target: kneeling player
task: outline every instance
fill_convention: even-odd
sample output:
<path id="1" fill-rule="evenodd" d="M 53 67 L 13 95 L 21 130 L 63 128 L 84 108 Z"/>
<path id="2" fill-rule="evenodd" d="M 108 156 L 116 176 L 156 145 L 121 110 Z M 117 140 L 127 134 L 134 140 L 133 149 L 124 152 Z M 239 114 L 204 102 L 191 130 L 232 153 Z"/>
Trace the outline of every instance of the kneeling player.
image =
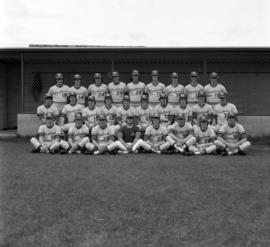
<path id="1" fill-rule="evenodd" d="M 216 135 L 213 128 L 209 125 L 208 120 L 206 117 L 202 116 L 199 120 L 199 126 L 196 126 L 194 130 L 194 137 L 195 135 L 197 141 L 196 146 L 192 146 L 188 149 L 196 155 L 205 154 L 210 154 L 215 152 L 217 148 L 216 147 L 215 143 L 216 137 Z"/>
<path id="2" fill-rule="evenodd" d="M 69 131 L 68 132 L 68 142 L 63 140 L 60 141 L 61 149 L 62 147 L 61 154 L 69 153 L 70 154 L 75 153 L 79 153 L 83 152 L 87 154 L 92 152 L 94 148 L 94 146 L 90 141 L 88 135 L 89 137 L 89 128 L 85 125 L 83 123 L 82 113 L 76 113 L 75 118 L 75 125 L 70 127 Z"/>
<path id="3" fill-rule="evenodd" d="M 172 125 L 168 127 L 169 133 L 167 140 L 171 145 L 175 147 L 175 149 L 179 151 L 180 153 L 189 154 L 189 147 L 195 145 L 196 141 L 196 139 L 193 135 L 193 128 L 190 123 L 185 122 L 186 116 L 185 114 L 181 114 L 176 117 L 177 122 L 176 122 Z"/>
<path id="4" fill-rule="evenodd" d="M 40 153 L 38 152 L 45 153 L 52 153 L 52 154 L 59 149 L 60 143 L 59 145 L 61 131 L 59 126 L 57 126 L 54 122 L 54 118 L 52 114 L 48 112 L 45 116 L 46 120 L 46 124 L 40 126 L 38 132 L 38 139 L 34 137 L 30 139 L 30 141 L 34 148 L 32 151 L 34 153 Z"/>
<path id="5" fill-rule="evenodd" d="M 235 154 L 246 155 L 245 151 L 251 146 L 251 142 L 247 141 L 247 136 L 245 130 L 242 125 L 236 122 L 236 117 L 233 113 L 229 113 L 227 120 L 229 121 L 220 127 L 217 143 L 218 148 L 222 151 L 222 155 L 231 155 Z"/>

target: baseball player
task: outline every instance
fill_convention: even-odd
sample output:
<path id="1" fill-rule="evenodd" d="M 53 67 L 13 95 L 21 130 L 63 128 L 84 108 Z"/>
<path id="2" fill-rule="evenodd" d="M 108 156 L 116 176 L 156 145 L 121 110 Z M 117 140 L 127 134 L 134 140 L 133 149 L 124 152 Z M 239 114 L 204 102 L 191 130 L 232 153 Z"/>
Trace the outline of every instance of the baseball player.
<path id="1" fill-rule="evenodd" d="M 184 92 L 187 96 L 188 105 L 191 107 L 199 102 L 197 96 L 198 92 L 203 90 L 204 89 L 202 85 L 200 84 L 199 83 L 199 76 L 197 72 L 191 72 L 190 75 L 191 82 L 187 85 L 185 87 Z"/>
<path id="2" fill-rule="evenodd" d="M 94 151 L 94 155 L 97 155 L 102 154 L 107 152 L 112 153 L 119 148 L 119 145 L 115 144 L 114 139 L 115 135 L 113 127 L 107 124 L 107 117 L 103 114 L 102 113 L 99 117 L 99 124 L 94 127 L 91 132 L 92 139 L 92 143 L 94 144 L 96 151 Z"/>
<path id="3" fill-rule="evenodd" d="M 158 80 L 159 78 L 159 73 L 157 70 L 153 70 L 151 74 L 152 78 L 152 82 L 146 85 L 145 92 L 148 94 L 149 98 L 149 105 L 153 107 L 153 108 L 157 106 L 159 103 L 160 94 L 165 92 L 165 85 Z"/>
<path id="4" fill-rule="evenodd" d="M 251 145 L 251 144 L 247 139 L 247 135 L 245 130 L 242 125 L 236 122 L 236 115 L 232 113 L 229 113 L 227 119 L 228 117 L 228 122 L 221 126 L 219 130 L 218 138 L 217 142 L 217 146 L 221 151 L 222 149 L 222 155 L 231 155 L 236 154 L 243 155 L 247 154 L 245 152 Z"/>
<path id="5" fill-rule="evenodd" d="M 184 89 L 183 85 L 179 84 L 178 81 L 178 73 L 174 72 L 171 75 L 171 81 L 172 81 L 170 85 L 168 85 L 165 89 L 165 93 L 168 97 L 168 104 L 173 106 L 173 107 L 177 106 L 179 102 L 179 98 L 180 94 L 184 93 Z"/>
<path id="6" fill-rule="evenodd" d="M 82 116 L 84 120 L 84 122 L 91 132 L 91 130 L 92 128 L 98 124 L 98 117 L 101 113 L 101 109 L 97 107 L 96 106 L 96 101 L 94 96 L 88 96 L 87 101 L 88 106 L 83 109 L 82 110 Z"/>
<path id="7" fill-rule="evenodd" d="M 101 114 L 104 114 L 107 118 L 107 123 L 109 126 L 113 126 L 113 129 L 116 126 L 117 122 L 117 116 L 116 118 L 117 112 L 117 108 L 113 105 L 112 104 L 112 98 L 110 94 L 106 94 L 105 97 L 105 104 L 102 108 L 101 106 Z"/>
<path id="8" fill-rule="evenodd" d="M 94 83 L 94 84 L 89 85 L 88 90 L 88 94 L 95 97 L 96 103 L 96 107 L 100 108 L 105 105 L 104 104 L 105 96 L 108 91 L 108 89 L 107 85 L 102 83 L 102 75 L 99 73 L 95 73 L 93 77 Z"/>
<path id="9" fill-rule="evenodd" d="M 139 71 L 137 70 L 132 70 L 132 82 L 128 83 L 127 86 L 127 92 L 129 93 L 131 104 L 132 107 L 136 108 L 140 106 L 141 98 L 142 95 L 145 90 L 145 85 L 143 82 L 139 81 Z"/>
<path id="10" fill-rule="evenodd" d="M 177 150 L 181 153 L 186 155 L 190 154 L 189 151 L 189 147 L 194 146 L 196 143 L 196 139 L 193 134 L 193 128 L 191 124 L 186 122 L 186 116 L 185 114 L 181 114 L 176 116 L 176 122 L 170 126 L 168 128 L 169 134 L 167 138 L 167 141 Z"/>
<path id="11" fill-rule="evenodd" d="M 44 104 L 42 105 L 37 108 L 37 115 L 39 118 L 42 124 L 44 124 L 46 123 L 46 119 L 45 116 L 47 113 L 51 113 L 56 121 L 57 123 L 57 119 L 59 115 L 59 112 L 55 105 L 53 103 L 53 97 L 51 95 L 47 94 L 45 94 L 44 99 Z"/>
<path id="12" fill-rule="evenodd" d="M 83 152 L 87 154 L 92 152 L 94 148 L 94 145 L 90 142 L 89 137 L 89 128 L 84 124 L 83 123 L 83 119 L 82 114 L 79 112 L 75 114 L 75 125 L 71 126 L 68 132 L 68 141 L 60 140 L 60 145 L 62 149 L 60 153 L 63 154 L 67 154 L 65 153 L 71 154 L 75 153 L 79 154 Z"/>
<path id="13" fill-rule="evenodd" d="M 69 128 L 74 125 L 75 115 L 78 112 L 82 112 L 83 106 L 79 104 L 77 104 L 77 98 L 76 93 L 71 92 L 68 98 L 69 104 L 66 104 L 63 109 L 61 113 L 61 118 L 60 122 L 62 127 L 62 131 L 64 132 L 68 132 Z M 65 123 L 67 124 L 64 124 Z"/>
<path id="14" fill-rule="evenodd" d="M 199 91 L 198 94 L 198 103 L 193 106 L 192 109 L 192 114 L 193 124 L 198 125 L 199 119 L 201 116 L 205 116 L 208 120 L 210 124 L 212 122 L 213 114 L 213 110 L 212 106 L 206 103 L 206 93 L 205 95 L 204 91 Z"/>
<path id="15" fill-rule="evenodd" d="M 54 152 L 58 150 L 60 146 L 60 138 L 61 132 L 60 127 L 55 124 L 54 120 L 54 116 L 50 113 L 45 113 L 46 123 L 41 125 L 38 130 L 38 139 L 34 137 L 30 138 L 30 142 L 34 148 L 31 153 L 49 153 L 54 154 Z"/>
<path id="16" fill-rule="evenodd" d="M 217 150 L 216 143 L 216 135 L 212 127 L 209 125 L 208 120 L 205 116 L 201 116 L 199 120 L 199 126 L 195 126 L 194 129 L 194 135 L 196 139 L 196 145 L 192 146 L 189 147 L 189 150 L 196 155 L 205 154 L 209 154 L 213 153 Z"/>
<path id="17" fill-rule="evenodd" d="M 192 117 L 192 111 L 191 107 L 187 104 L 187 94 L 186 96 L 183 92 L 179 97 L 179 105 L 177 105 L 174 109 L 174 114 L 175 116 L 184 114 L 186 116 L 185 121 L 191 123 Z"/>
<path id="18" fill-rule="evenodd" d="M 228 102 L 227 101 L 227 94 L 225 93 L 219 93 L 220 103 L 216 104 L 214 107 L 214 120 L 215 132 L 217 133 L 222 125 L 223 125 L 227 122 L 227 118 L 229 113 L 233 113 L 234 115 L 238 115 L 238 111 L 235 105 Z"/>
<path id="19" fill-rule="evenodd" d="M 74 80 L 74 86 L 70 87 L 69 92 L 70 93 L 76 93 L 77 99 L 77 103 L 83 106 L 85 106 L 85 102 L 88 95 L 88 91 L 85 87 L 81 85 L 81 75 L 79 74 L 75 74 L 73 78 Z"/>
<path id="20" fill-rule="evenodd" d="M 120 82 L 119 76 L 119 72 L 116 71 L 112 73 L 112 77 L 113 81 L 108 85 L 108 90 L 112 97 L 113 103 L 117 108 L 123 105 L 122 104 L 122 103 L 124 95 L 126 91 L 126 85 L 124 82 Z"/>
<path id="21" fill-rule="evenodd" d="M 68 86 L 63 84 L 63 74 L 61 73 L 56 73 L 55 77 L 56 85 L 53 86 L 49 88 L 48 94 L 53 97 L 53 102 L 60 114 L 67 101 L 67 100 L 69 93 L 69 88 Z"/>
<path id="22" fill-rule="evenodd" d="M 119 153 L 126 154 L 132 152 L 138 152 L 137 149 L 134 149 L 134 145 L 140 140 L 141 134 L 140 129 L 139 127 L 135 125 L 135 117 L 132 115 L 127 115 L 126 118 L 126 124 L 122 126 L 121 127 L 119 131 L 117 133 L 117 139 L 118 139 L 115 143 L 117 144 L 119 149 L 118 152 Z"/>
<path id="23" fill-rule="evenodd" d="M 227 95 L 227 91 L 226 88 L 222 85 L 218 83 L 218 73 L 214 72 L 213 71 L 210 75 L 210 83 L 204 87 L 204 92 L 205 92 L 207 97 L 206 102 L 211 105 L 213 106 L 219 103 L 220 103 L 219 93 L 226 93 Z"/>
<path id="24" fill-rule="evenodd" d="M 160 124 L 163 126 L 167 127 L 170 125 L 171 125 L 174 114 L 174 109 L 171 104 L 170 106 L 168 103 L 168 98 L 166 94 L 164 93 L 163 92 L 160 96 L 160 104 L 159 104 L 155 107 L 154 112 L 159 115 L 160 119 Z"/>

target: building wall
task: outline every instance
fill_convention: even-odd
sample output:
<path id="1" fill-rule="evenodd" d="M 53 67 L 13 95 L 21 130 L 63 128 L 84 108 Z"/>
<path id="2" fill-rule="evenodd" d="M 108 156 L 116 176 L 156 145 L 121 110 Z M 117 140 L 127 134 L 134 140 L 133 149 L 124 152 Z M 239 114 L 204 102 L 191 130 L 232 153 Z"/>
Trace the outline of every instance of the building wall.
<path id="1" fill-rule="evenodd" d="M 0 63 L 0 129 L 6 128 L 7 126 L 7 69 L 5 64 L 4 63 Z"/>

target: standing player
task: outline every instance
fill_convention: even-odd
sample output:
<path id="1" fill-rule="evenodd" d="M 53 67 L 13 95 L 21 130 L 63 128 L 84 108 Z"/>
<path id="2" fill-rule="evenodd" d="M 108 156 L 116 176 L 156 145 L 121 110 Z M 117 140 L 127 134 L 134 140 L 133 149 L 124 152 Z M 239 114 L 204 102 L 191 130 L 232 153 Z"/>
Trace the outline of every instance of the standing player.
<path id="1" fill-rule="evenodd" d="M 212 127 L 208 125 L 208 121 L 206 117 L 202 116 L 199 121 L 199 126 L 195 126 L 194 131 L 194 135 L 196 139 L 196 146 L 192 146 L 188 149 L 196 155 L 205 154 L 209 154 L 213 153 L 217 150 L 216 143 L 216 135 Z"/>
<path id="2" fill-rule="evenodd" d="M 101 106 L 101 114 L 104 114 L 107 118 L 107 123 L 109 126 L 113 126 L 113 128 L 115 128 L 117 123 L 117 116 L 116 118 L 117 112 L 117 108 L 113 105 L 112 104 L 112 98 L 110 94 L 106 94 L 105 97 L 105 104 L 102 108 Z"/>
<path id="3" fill-rule="evenodd" d="M 217 133 L 221 126 L 225 124 L 227 122 L 227 118 L 229 114 L 229 113 L 233 113 L 234 115 L 238 115 L 238 111 L 235 105 L 227 102 L 227 94 L 225 93 L 220 93 L 219 95 L 220 101 L 221 102 L 214 106 L 214 118 L 215 132 Z"/>
<path id="4" fill-rule="evenodd" d="M 165 86 L 163 83 L 159 82 L 159 73 L 157 70 L 153 70 L 151 74 L 152 78 L 152 83 L 151 81 L 148 85 L 147 83 L 145 90 L 149 97 L 149 105 L 153 107 L 153 108 L 157 106 L 159 103 L 160 94 L 165 92 Z"/>
<path id="5" fill-rule="evenodd" d="M 146 95 L 142 95 L 141 100 L 141 106 L 137 108 L 137 112 L 139 120 L 139 125 L 141 129 L 142 133 L 144 133 L 147 127 L 151 125 L 152 123 L 151 118 L 152 114 L 153 116 L 154 110 L 148 103 L 148 96 Z"/>
<path id="6" fill-rule="evenodd" d="M 217 145 L 219 149 L 223 151 L 221 155 L 231 155 L 235 154 L 246 155 L 245 151 L 251 146 L 251 144 L 247 139 L 247 135 L 245 130 L 242 125 L 236 122 L 236 117 L 233 113 L 229 113 L 228 116 L 228 122 L 221 126 L 220 130 L 219 131 Z"/>
<path id="7" fill-rule="evenodd" d="M 60 136 L 61 132 L 60 127 L 55 124 L 53 115 L 51 113 L 47 113 L 45 116 L 46 120 L 46 124 L 43 124 L 39 127 L 38 132 L 38 139 L 34 137 L 30 140 L 31 143 L 34 148 L 31 153 L 49 153 L 54 154 L 54 152 L 58 150 L 60 145 Z"/>
<path id="8" fill-rule="evenodd" d="M 56 73 L 55 77 L 56 83 L 57 84 L 49 88 L 48 94 L 53 97 L 53 102 L 60 114 L 67 101 L 67 100 L 69 93 L 69 87 L 63 84 L 63 74 L 61 73 Z"/>
<path id="9" fill-rule="evenodd" d="M 75 74 L 73 78 L 74 78 L 74 86 L 70 87 L 69 92 L 72 93 L 76 93 L 77 97 L 77 103 L 83 106 L 85 106 L 85 102 L 88 95 L 88 92 L 86 88 L 81 85 L 81 75 L 79 74 Z"/>
<path id="10" fill-rule="evenodd" d="M 92 152 L 94 148 L 94 144 L 90 143 L 89 136 L 89 128 L 85 125 L 83 123 L 82 113 L 76 113 L 75 118 L 75 124 L 71 127 L 70 128 L 68 132 L 68 142 L 63 140 L 61 140 L 60 144 L 62 149 L 60 154 L 70 153 L 68 154 L 76 153 L 81 154 L 79 153 L 83 152 L 87 154 Z"/>
<path id="11" fill-rule="evenodd" d="M 213 115 L 213 110 L 212 106 L 206 103 L 206 96 L 204 92 L 203 91 L 199 91 L 198 94 L 198 104 L 194 105 L 192 108 L 192 114 L 193 124 L 198 125 L 199 119 L 203 116 L 207 118 L 209 123 L 213 122 L 212 121 Z"/>
<path id="12" fill-rule="evenodd" d="M 226 93 L 227 95 L 227 91 L 226 88 L 222 85 L 218 83 L 218 75 L 216 72 L 212 72 L 210 75 L 210 84 L 206 85 L 204 88 L 205 94 L 206 92 L 207 99 L 207 103 L 213 106 L 214 106 L 221 102 L 220 101 L 219 94 L 222 93 Z"/>
<path id="13" fill-rule="evenodd" d="M 55 105 L 53 103 L 53 97 L 51 95 L 47 94 L 45 94 L 44 99 L 44 104 L 42 105 L 37 108 L 37 115 L 39 118 L 42 124 L 44 124 L 46 123 L 46 119 L 45 116 L 47 113 L 51 113 L 56 121 L 57 123 L 57 119 L 59 115 L 59 112 Z"/>
<path id="14" fill-rule="evenodd" d="M 142 95 L 145 90 L 145 85 L 143 82 L 139 81 L 139 71 L 137 70 L 132 70 L 132 82 L 128 83 L 127 86 L 127 92 L 129 93 L 131 104 L 132 107 L 136 108 L 140 106 L 141 98 Z"/>
<path id="15" fill-rule="evenodd" d="M 192 111 L 190 106 L 188 106 L 187 101 L 187 95 L 183 94 L 180 94 L 179 99 L 179 105 L 177 105 L 174 109 L 174 114 L 175 116 L 184 114 L 185 116 L 185 121 L 191 123 L 192 119 Z"/>
<path id="16" fill-rule="evenodd" d="M 185 87 L 184 91 L 187 96 L 188 104 L 191 107 L 199 102 L 197 96 L 198 92 L 203 90 L 204 89 L 202 85 L 200 84 L 199 83 L 199 76 L 197 72 L 191 72 L 190 75 L 191 82 L 187 85 Z"/>
<path id="17" fill-rule="evenodd" d="M 101 108 L 103 105 L 104 107 L 105 94 L 106 94 L 108 90 L 107 85 L 103 84 L 102 81 L 102 75 L 99 73 L 95 73 L 93 78 L 94 82 L 94 84 L 89 85 L 88 90 L 88 94 L 95 97 L 96 101 L 96 107 Z"/>
<path id="18" fill-rule="evenodd" d="M 174 109 L 171 104 L 170 106 L 168 103 L 168 99 L 166 94 L 162 93 L 160 96 L 160 104 L 159 104 L 155 107 L 154 112 L 159 115 L 161 125 L 167 127 L 170 125 L 171 125 L 174 114 Z"/>
<path id="19" fill-rule="evenodd" d="M 119 72 L 116 71 L 112 73 L 112 77 L 113 81 L 108 85 L 108 90 L 112 97 L 113 103 L 117 108 L 121 106 L 123 100 L 124 94 L 126 91 L 126 85 L 124 82 L 120 82 L 119 76 Z"/>
<path id="20" fill-rule="evenodd" d="M 167 141 L 177 150 L 181 153 L 185 154 L 189 154 L 189 148 L 190 146 L 194 146 L 196 142 L 196 139 L 193 134 L 193 128 L 191 124 L 186 122 L 186 118 L 185 114 L 181 114 L 176 116 L 176 118 L 177 122 L 168 127 L 169 134 L 167 138 Z"/>
<path id="21" fill-rule="evenodd" d="M 174 108 L 179 102 L 179 98 L 180 94 L 184 93 L 184 89 L 183 85 L 179 84 L 178 81 L 178 73 L 174 72 L 171 75 L 171 77 L 172 83 L 165 88 L 165 93 L 168 97 L 168 104 L 173 106 Z"/>
<path id="22" fill-rule="evenodd" d="M 101 113 L 101 112 L 100 108 L 97 108 L 96 105 L 96 101 L 94 96 L 88 96 L 87 101 L 88 106 L 83 109 L 82 110 L 82 116 L 84 120 L 84 122 L 91 132 L 91 129 L 98 124 L 98 117 Z"/>

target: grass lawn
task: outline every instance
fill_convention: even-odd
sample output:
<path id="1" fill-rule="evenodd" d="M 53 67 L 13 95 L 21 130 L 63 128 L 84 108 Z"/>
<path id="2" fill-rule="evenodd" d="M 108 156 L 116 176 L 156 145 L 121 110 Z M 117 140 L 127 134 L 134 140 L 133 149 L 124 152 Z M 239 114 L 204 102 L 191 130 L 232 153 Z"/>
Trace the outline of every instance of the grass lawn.
<path id="1" fill-rule="evenodd" d="M 0 171 L 1 199 L 0 224 L 2 247 L 26 246 L 45 247 L 55 246 L 59 247 L 126 246 L 210 246 L 270 246 L 270 148 L 266 146 L 253 147 L 248 156 L 221 157 L 217 156 L 184 157 L 179 155 L 159 155 L 151 154 L 129 155 L 107 155 L 101 156 L 30 154 L 31 146 L 24 140 L 0 141 Z"/>

